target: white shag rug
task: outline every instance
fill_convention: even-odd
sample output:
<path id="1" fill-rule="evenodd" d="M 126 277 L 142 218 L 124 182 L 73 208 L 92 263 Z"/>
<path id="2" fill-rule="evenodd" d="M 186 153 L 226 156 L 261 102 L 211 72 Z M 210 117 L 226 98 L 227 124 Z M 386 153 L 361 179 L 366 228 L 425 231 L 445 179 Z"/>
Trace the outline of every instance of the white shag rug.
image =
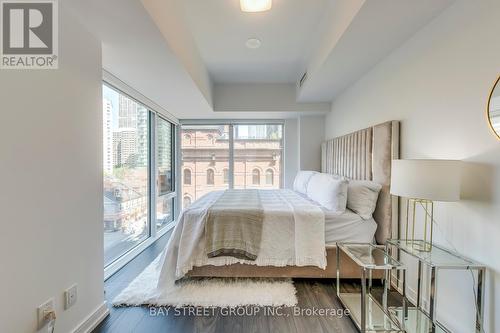
<path id="1" fill-rule="evenodd" d="M 251 305 L 264 306 L 295 306 L 297 302 L 295 285 L 291 279 L 265 279 L 231 278 L 186 279 L 177 283 L 174 289 L 166 295 L 156 288 L 160 272 L 158 266 L 161 254 L 113 300 L 113 306 L 130 306 L 147 305 L 180 307 L 185 306 L 216 307 L 231 307 Z"/>

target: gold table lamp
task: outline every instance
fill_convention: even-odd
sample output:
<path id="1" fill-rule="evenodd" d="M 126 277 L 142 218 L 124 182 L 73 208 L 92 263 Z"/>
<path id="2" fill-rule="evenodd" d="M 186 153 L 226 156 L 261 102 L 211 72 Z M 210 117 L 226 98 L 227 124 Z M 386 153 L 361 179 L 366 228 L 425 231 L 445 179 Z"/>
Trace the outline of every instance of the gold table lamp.
<path id="1" fill-rule="evenodd" d="M 434 210 L 434 201 L 452 202 L 460 200 L 461 170 L 461 162 L 454 160 L 435 160 L 413 159 L 408 159 L 404 160 L 393 160 L 391 174 L 391 194 L 407 198 L 406 215 L 406 228 L 405 233 L 407 242 L 411 242 L 412 247 L 418 250 L 427 252 L 432 249 L 433 236 Z M 423 222 L 422 239 L 416 239 L 415 234 L 417 219 L 417 212 L 418 207 L 422 208 L 424 215 Z"/>

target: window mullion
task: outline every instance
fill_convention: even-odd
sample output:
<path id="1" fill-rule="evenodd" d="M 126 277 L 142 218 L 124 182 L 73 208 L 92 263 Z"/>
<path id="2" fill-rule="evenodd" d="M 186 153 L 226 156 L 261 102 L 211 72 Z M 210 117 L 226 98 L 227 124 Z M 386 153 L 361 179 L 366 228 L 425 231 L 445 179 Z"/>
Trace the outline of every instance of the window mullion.
<path id="1" fill-rule="evenodd" d="M 233 126 L 231 123 L 229 126 L 229 188 L 232 189 L 234 188 L 234 139 L 234 135 Z"/>
<path id="2" fill-rule="evenodd" d="M 150 219 L 149 224 L 151 237 L 155 237 L 157 232 L 156 227 L 156 220 L 157 188 L 157 178 L 158 172 L 156 160 L 157 152 L 157 146 L 156 123 L 156 116 L 153 112 L 149 111 L 149 115 L 150 119 L 149 123 L 150 129 L 149 159 L 150 163 L 149 162 L 150 185 L 149 200 L 150 206 L 149 204 L 150 213 L 149 215 Z"/>

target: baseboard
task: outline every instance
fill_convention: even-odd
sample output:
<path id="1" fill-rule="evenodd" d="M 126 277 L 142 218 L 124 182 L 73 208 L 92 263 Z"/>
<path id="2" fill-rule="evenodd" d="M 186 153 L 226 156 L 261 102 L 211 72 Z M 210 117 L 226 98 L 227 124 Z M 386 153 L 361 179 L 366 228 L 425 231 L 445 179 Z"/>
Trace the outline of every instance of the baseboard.
<path id="1" fill-rule="evenodd" d="M 96 328 L 99 324 L 101 322 L 110 314 L 109 310 L 107 306 L 107 302 L 103 302 L 100 306 L 73 330 L 73 333 L 89 333 Z"/>

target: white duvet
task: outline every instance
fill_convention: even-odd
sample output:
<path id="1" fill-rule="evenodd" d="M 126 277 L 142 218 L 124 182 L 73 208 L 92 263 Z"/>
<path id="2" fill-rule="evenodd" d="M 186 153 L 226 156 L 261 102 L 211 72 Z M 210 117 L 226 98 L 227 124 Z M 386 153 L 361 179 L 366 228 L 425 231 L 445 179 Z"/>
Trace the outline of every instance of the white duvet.
<path id="1" fill-rule="evenodd" d="M 326 264 L 325 237 L 325 221 L 324 212 L 317 206 L 290 190 L 260 190 L 262 204 L 264 211 L 264 217 L 260 252 L 256 260 L 251 261 L 229 257 L 208 258 L 204 250 L 205 246 L 204 228 L 205 218 L 208 208 L 222 195 L 222 191 L 213 192 L 206 195 L 195 202 L 182 213 L 159 263 L 161 271 L 158 281 L 157 289 L 163 293 L 167 293 L 176 280 L 180 279 L 195 266 L 210 265 L 218 266 L 241 263 L 263 266 L 316 266 L 325 270 Z"/>

